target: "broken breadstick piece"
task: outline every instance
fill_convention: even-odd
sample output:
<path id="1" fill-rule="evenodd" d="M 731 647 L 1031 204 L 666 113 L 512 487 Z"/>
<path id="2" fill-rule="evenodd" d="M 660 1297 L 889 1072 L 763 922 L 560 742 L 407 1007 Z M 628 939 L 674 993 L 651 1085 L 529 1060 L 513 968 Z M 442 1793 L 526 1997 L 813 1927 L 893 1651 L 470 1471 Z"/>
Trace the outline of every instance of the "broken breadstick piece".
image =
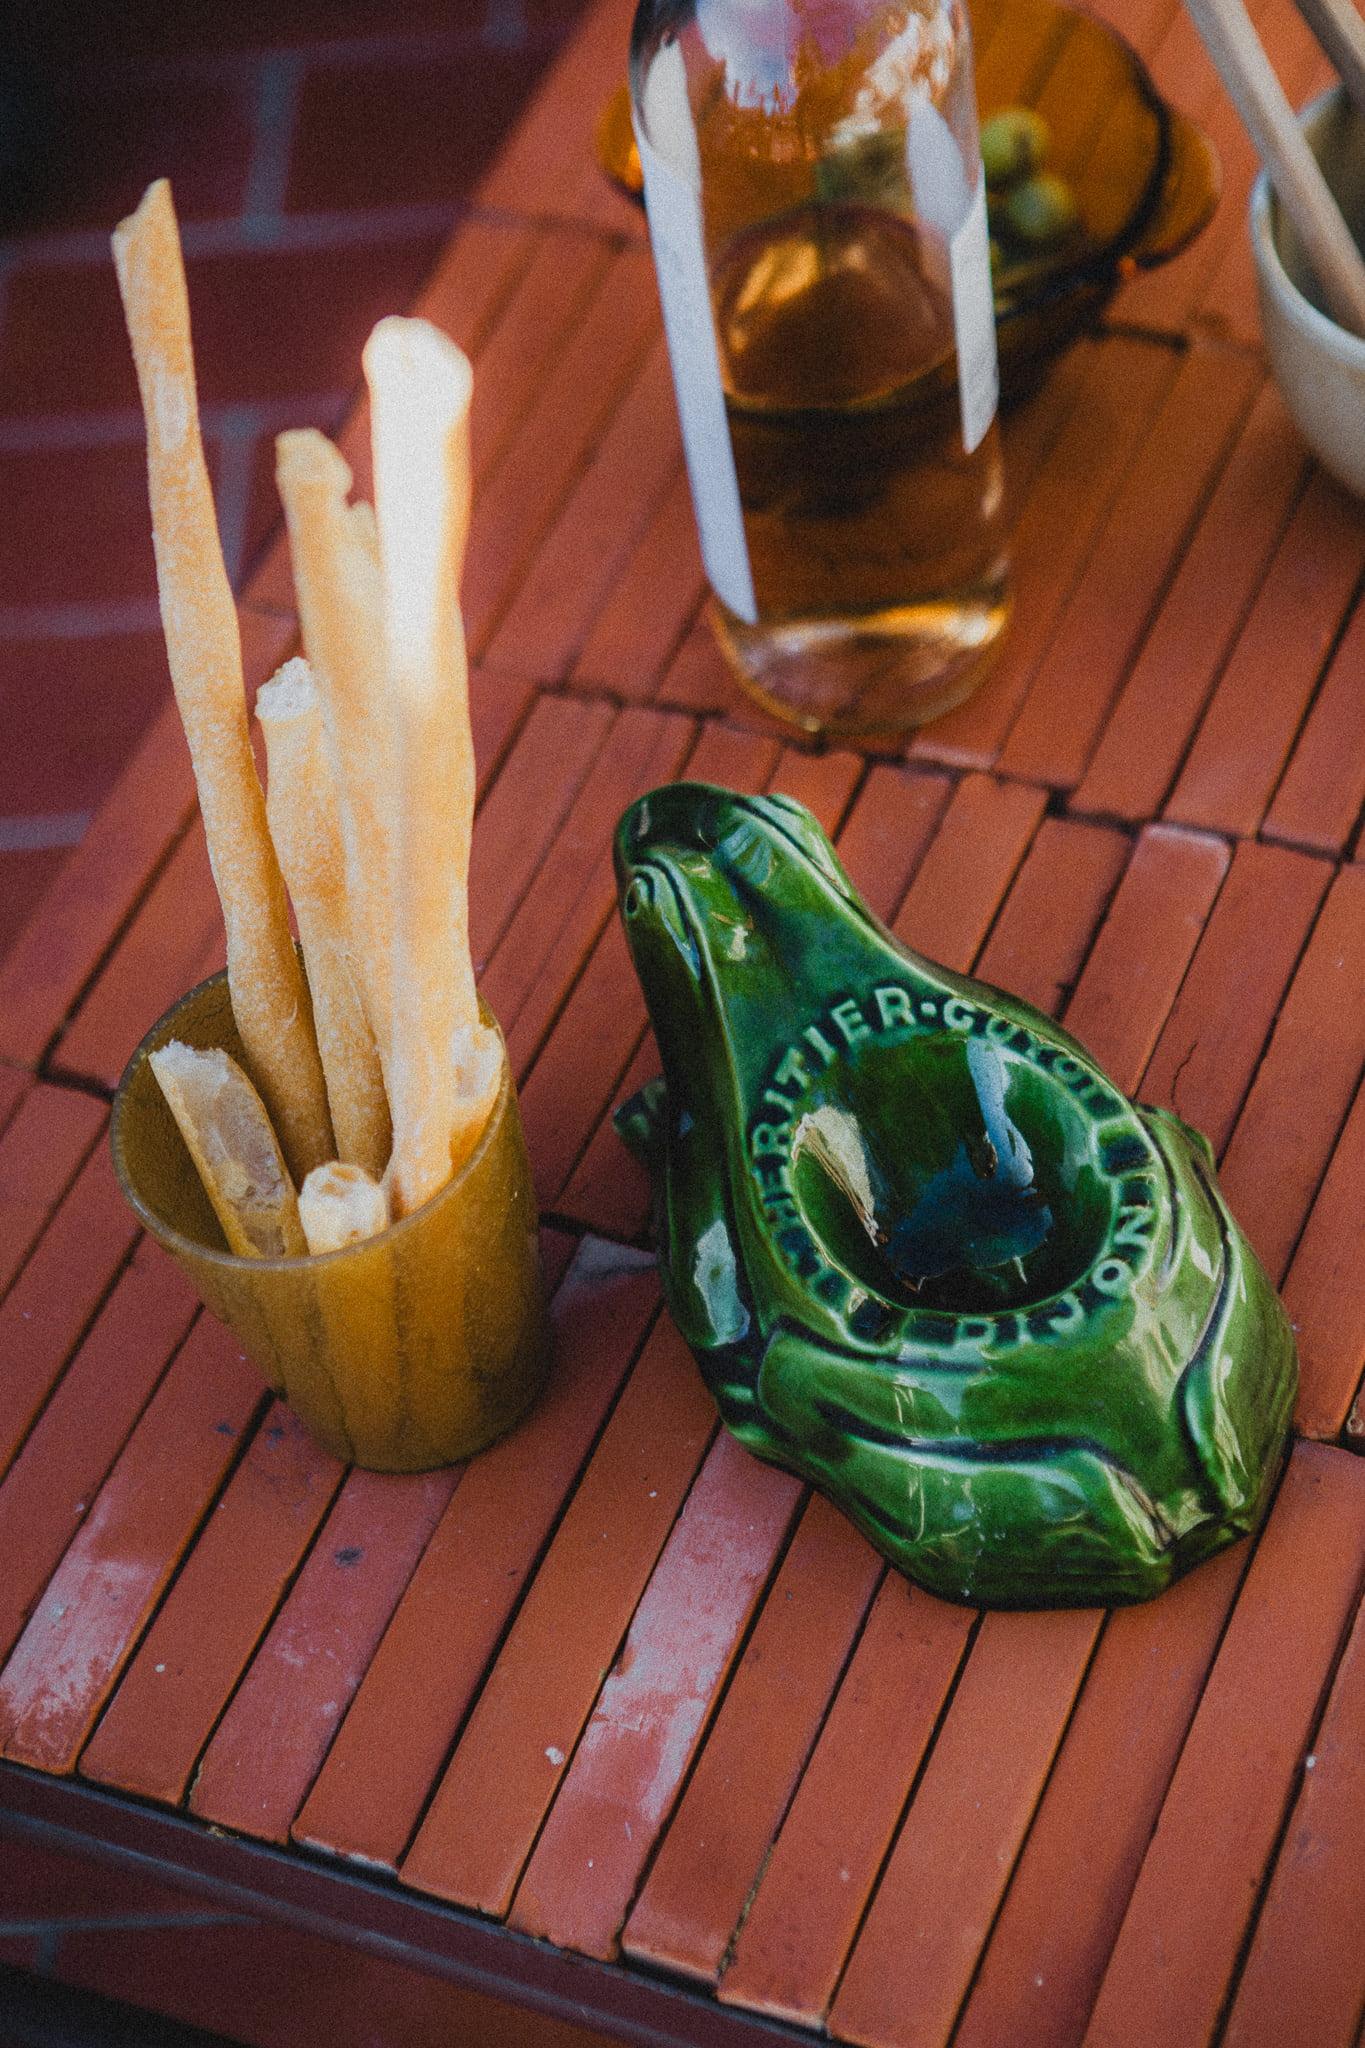
<path id="1" fill-rule="evenodd" d="M 305 987 L 288 927 L 286 900 L 248 735 L 239 630 L 223 559 L 200 436 L 185 277 L 170 188 L 163 179 L 149 188 L 137 210 L 113 233 L 114 254 L 147 426 L 149 484 L 160 604 L 172 680 L 195 775 L 213 874 L 223 910 L 231 1007 L 243 1047 L 292 1169 L 301 1175 L 334 1153 L 324 1085 Z"/>
<path id="2" fill-rule="evenodd" d="M 475 791 L 466 652 L 458 591 L 470 503 L 469 410 L 473 374 L 463 353 L 426 321 L 390 318 L 377 324 L 363 354 L 371 400 L 376 512 L 383 585 L 385 653 L 403 799 L 397 820 L 394 882 L 392 1041 L 385 1069 L 395 1137 L 388 1181 L 396 1215 L 408 1213 L 438 1191 L 473 1148 L 493 1106 L 500 1080 L 501 1048 L 480 1017 L 468 937 L 468 874 Z"/>
<path id="3" fill-rule="evenodd" d="M 299 1194 L 300 1217 L 309 1252 L 316 1255 L 332 1252 L 378 1234 L 389 1225 L 388 1203 L 382 1185 L 357 1165 L 334 1161 L 312 1170 Z"/>
<path id="4" fill-rule="evenodd" d="M 270 829 L 296 915 L 307 969 L 317 1035 L 339 1160 L 361 1166 L 373 1177 L 383 1173 L 390 1151 L 390 1121 L 380 1061 L 352 967 L 353 950 L 337 792 L 324 734 L 321 705 L 307 661 L 297 657 L 287 661 L 257 696 L 256 713 L 265 736 L 268 766 L 267 811 Z"/>
<path id="5" fill-rule="evenodd" d="M 265 1106 L 244 1072 L 229 1055 L 218 1049 L 198 1050 L 173 1040 L 150 1055 L 151 1067 L 176 1121 L 231 1250 L 241 1257 L 279 1257 L 303 1255 L 307 1250 L 296 1194 Z"/>
<path id="6" fill-rule="evenodd" d="M 390 1032 L 393 841 L 400 807 L 395 735 L 387 711 L 382 592 L 373 514 L 368 506 L 347 504 L 352 473 L 338 449 L 316 429 L 299 429 L 282 433 L 276 440 L 276 476 L 285 511 L 303 635 L 320 700 L 338 798 L 353 941 L 352 966 L 381 1059 L 387 1063 Z"/>

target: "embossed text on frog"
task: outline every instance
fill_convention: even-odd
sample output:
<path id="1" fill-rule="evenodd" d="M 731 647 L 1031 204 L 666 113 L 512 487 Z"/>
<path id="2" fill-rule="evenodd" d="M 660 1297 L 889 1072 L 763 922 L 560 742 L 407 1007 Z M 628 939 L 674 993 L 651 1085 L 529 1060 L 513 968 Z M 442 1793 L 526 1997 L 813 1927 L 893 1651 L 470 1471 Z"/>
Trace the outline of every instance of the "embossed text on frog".
<path id="1" fill-rule="evenodd" d="M 1004 1606 L 1093 1605 L 1142 1599 L 1255 1525 L 1276 1472 L 1297 1381 L 1293 1342 L 1285 1312 L 1221 1197 L 1207 1141 L 1170 1114 L 1132 1105 L 1065 1031 L 1024 1002 L 912 955 L 864 907 L 815 821 L 795 801 L 677 783 L 651 793 L 624 815 L 615 844 L 623 919 L 658 1040 L 665 1074 L 618 1114 L 618 1127 L 652 1170 L 666 1298 L 732 1430 L 758 1454 L 800 1472 L 842 1505 L 878 1548 L 913 1578 L 945 1597 Z"/>

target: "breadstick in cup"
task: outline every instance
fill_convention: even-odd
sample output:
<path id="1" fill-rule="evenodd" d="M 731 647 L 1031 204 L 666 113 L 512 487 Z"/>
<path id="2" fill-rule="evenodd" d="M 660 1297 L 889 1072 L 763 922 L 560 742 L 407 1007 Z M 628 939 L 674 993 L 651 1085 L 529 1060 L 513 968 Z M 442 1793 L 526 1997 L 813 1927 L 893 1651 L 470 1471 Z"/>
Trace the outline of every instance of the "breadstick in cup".
<path id="1" fill-rule="evenodd" d="M 283 882 L 267 827 L 265 804 L 248 736 L 240 640 L 200 438 L 185 276 L 169 185 L 164 180 L 150 186 L 137 210 L 113 234 L 114 255 L 147 426 L 149 483 L 160 605 L 173 686 L 194 769 L 212 869 L 223 910 L 231 1007 L 248 1060 L 293 1172 L 299 1177 L 334 1153 L 325 1090 L 306 990 L 289 930 Z"/>
<path id="2" fill-rule="evenodd" d="M 355 1164 L 332 1162 L 312 1170 L 299 1194 L 300 1218 L 310 1254 L 326 1254 L 374 1236 L 386 1227 L 388 1220 L 387 1198 L 380 1183 Z"/>
<path id="3" fill-rule="evenodd" d="M 256 713 L 267 743 L 267 819 L 293 905 L 307 965 L 316 1029 L 339 1160 L 362 1167 L 373 1177 L 382 1176 L 390 1151 L 390 1120 L 379 1058 L 353 971 L 344 856 L 336 788 L 324 736 L 321 703 L 307 662 L 295 656 L 257 694 Z"/>
<path id="4" fill-rule="evenodd" d="M 153 1073 L 173 1114 L 232 1253 L 240 1257 L 301 1256 L 307 1249 L 296 1195 L 265 1107 L 245 1074 L 226 1052 L 218 1049 L 199 1050 L 174 1040 L 149 1055 Z"/>
<path id="5" fill-rule="evenodd" d="M 383 578 L 385 646 L 402 797 L 397 819 L 394 894 L 392 1042 L 386 1072 L 395 1137 L 388 1181 L 396 1215 L 410 1212 L 437 1191 L 471 1152 L 496 1100 L 502 1062 L 498 1039 L 480 1020 L 469 942 L 467 891 L 475 786 L 465 644 L 458 592 L 470 503 L 469 412 L 473 372 L 461 351 L 427 322 L 394 317 L 380 321 L 363 352 L 371 399 L 376 511 Z"/>
<path id="6" fill-rule="evenodd" d="M 319 693 L 339 802 L 353 943 L 352 967 L 382 1061 L 388 1059 L 391 1010 L 392 875 L 396 864 L 394 837 L 399 807 L 395 736 L 387 704 L 381 582 L 373 514 L 368 506 L 347 504 L 352 472 L 337 448 L 316 429 L 299 429 L 276 437 L 276 479 L 285 509 L 303 635 Z"/>

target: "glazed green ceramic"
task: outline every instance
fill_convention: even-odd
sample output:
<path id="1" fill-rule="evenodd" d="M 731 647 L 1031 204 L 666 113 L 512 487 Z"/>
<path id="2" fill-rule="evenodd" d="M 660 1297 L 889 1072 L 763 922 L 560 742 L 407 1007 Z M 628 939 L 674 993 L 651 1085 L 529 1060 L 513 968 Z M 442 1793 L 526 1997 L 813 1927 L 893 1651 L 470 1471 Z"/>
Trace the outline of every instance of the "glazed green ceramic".
<path id="1" fill-rule="evenodd" d="M 1131 1104 L 1073 1039 L 1028 1004 L 910 954 L 862 904 L 813 818 L 795 801 L 680 783 L 655 791 L 626 812 L 615 840 L 621 911 L 659 1044 L 665 1075 L 618 1112 L 618 1128 L 653 1174 L 665 1295 L 729 1426 L 756 1454 L 798 1472 L 834 1499 L 896 1566 L 940 1596 L 994 1606 L 1096 1605 L 1144 1599 L 1254 1525 L 1277 1467 L 1297 1382 L 1293 1340 L 1283 1308 L 1219 1194 L 1208 1142 L 1173 1116 Z"/>

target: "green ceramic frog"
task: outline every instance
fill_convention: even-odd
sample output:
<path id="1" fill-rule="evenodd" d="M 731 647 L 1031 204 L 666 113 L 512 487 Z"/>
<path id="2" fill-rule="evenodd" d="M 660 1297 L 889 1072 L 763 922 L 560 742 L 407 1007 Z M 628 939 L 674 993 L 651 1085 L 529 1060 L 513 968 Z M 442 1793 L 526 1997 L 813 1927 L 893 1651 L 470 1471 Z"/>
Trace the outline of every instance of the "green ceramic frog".
<path id="1" fill-rule="evenodd" d="M 756 1454 L 799 1472 L 840 1504 L 891 1562 L 940 1596 L 995 1606 L 1095 1605 L 1144 1599 L 1254 1525 L 1277 1467 L 1297 1383 L 1292 1332 L 1271 1286 L 1221 1198 L 1207 1141 L 1172 1115 L 1132 1105 L 1070 1036 L 1024 1002 L 910 954 L 862 904 L 814 819 L 795 801 L 680 783 L 654 791 L 626 812 L 615 840 L 621 911 L 660 1047 L 664 1075 L 618 1112 L 618 1129 L 652 1170 L 666 1299 L 730 1427 Z"/>

